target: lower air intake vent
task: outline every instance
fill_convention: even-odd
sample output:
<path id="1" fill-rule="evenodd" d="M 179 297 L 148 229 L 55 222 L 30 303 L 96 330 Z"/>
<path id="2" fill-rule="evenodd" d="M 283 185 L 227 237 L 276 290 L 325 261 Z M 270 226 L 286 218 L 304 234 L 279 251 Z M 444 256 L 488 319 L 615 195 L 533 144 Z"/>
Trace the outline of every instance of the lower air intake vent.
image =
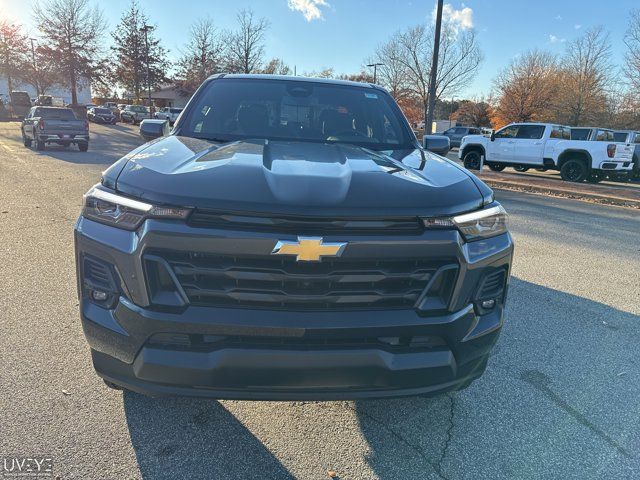
<path id="1" fill-rule="evenodd" d="M 486 275 L 481 282 L 477 294 L 477 299 L 496 298 L 501 296 L 504 289 L 506 277 L 506 269 L 500 269 Z"/>

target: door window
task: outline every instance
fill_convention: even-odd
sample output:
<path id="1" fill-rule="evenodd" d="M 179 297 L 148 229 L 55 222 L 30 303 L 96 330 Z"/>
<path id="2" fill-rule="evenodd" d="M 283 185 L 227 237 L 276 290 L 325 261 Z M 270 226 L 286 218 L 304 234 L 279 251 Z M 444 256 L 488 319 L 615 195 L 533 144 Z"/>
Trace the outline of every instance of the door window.
<path id="1" fill-rule="evenodd" d="M 541 139 L 544 133 L 545 127 L 544 125 L 521 125 L 517 133 L 516 138 L 521 139 Z"/>
<path id="2" fill-rule="evenodd" d="M 495 138 L 514 138 L 517 134 L 519 126 L 515 125 L 511 125 L 504 128 L 495 133 Z"/>

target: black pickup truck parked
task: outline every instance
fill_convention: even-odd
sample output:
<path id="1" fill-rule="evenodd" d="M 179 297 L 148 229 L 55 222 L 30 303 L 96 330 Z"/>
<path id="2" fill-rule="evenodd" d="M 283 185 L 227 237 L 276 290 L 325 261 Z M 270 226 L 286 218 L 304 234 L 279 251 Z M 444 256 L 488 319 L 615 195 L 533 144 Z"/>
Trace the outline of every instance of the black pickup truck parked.
<path id="1" fill-rule="evenodd" d="M 465 387 L 482 374 L 501 329 L 513 249 L 504 211 L 484 182 L 453 162 L 422 149 L 391 95 L 376 85 L 342 81 L 259 75 L 217 75 L 207 80 L 194 95 L 170 134 L 139 147 L 106 170 L 100 182 L 85 195 L 84 208 L 74 230 L 81 319 L 96 371 L 109 386 L 155 395 L 171 394 L 240 399 L 336 399 L 428 395 Z"/>
<path id="2" fill-rule="evenodd" d="M 32 107 L 22 122 L 21 127 L 23 142 L 26 147 L 30 147 L 35 142 L 36 150 L 44 150 L 46 143 L 53 143 L 67 147 L 72 144 L 77 145 L 80 151 L 87 151 L 89 144 L 89 126 L 87 120 L 79 120 L 71 109 L 52 107 Z"/>

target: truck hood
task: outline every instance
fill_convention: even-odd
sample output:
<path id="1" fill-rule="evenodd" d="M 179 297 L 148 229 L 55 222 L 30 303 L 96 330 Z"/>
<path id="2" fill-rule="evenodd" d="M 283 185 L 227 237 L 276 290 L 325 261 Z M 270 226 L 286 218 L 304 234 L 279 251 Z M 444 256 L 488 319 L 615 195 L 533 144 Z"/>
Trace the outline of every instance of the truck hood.
<path id="1" fill-rule="evenodd" d="M 443 158 L 417 149 L 377 152 L 355 146 L 336 144 L 255 140 L 239 141 L 221 145 L 191 137 L 168 136 L 144 145 L 122 159 L 106 172 L 102 182 L 120 192 L 152 203 L 239 212 L 350 216 L 417 215 L 447 215 L 478 209 L 485 201 L 487 187 L 459 166 Z"/>

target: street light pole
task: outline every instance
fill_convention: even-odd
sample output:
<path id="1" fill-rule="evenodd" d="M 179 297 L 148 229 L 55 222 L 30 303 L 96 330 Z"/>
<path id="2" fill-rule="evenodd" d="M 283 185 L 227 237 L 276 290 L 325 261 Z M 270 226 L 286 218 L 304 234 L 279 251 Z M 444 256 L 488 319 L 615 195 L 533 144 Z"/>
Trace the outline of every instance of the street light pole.
<path id="1" fill-rule="evenodd" d="M 373 67 L 374 69 L 374 75 L 373 82 L 374 84 L 377 83 L 377 66 L 382 66 L 385 64 L 381 63 L 374 63 L 372 64 L 368 64 L 367 67 Z"/>
<path id="2" fill-rule="evenodd" d="M 151 95 L 150 71 L 149 58 L 149 54 L 148 33 L 153 27 L 148 25 L 144 25 L 141 29 L 145 36 L 145 52 L 146 70 L 147 90 L 148 96 L 149 114 L 149 118 L 153 118 L 152 114 Z"/>
<path id="3" fill-rule="evenodd" d="M 436 100 L 436 84 L 440 41 L 443 5 L 443 0 L 438 0 L 437 9 L 433 55 L 430 76 L 428 104 L 425 114 L 425 133 L 431 133 Z"/>
<path id="4" fill-rule="evenodd" d="M 40 92 L 39 83 L 37 79 L 37 69 L 36 64 L 35 49 L 34 42 L 37 40 L 34 38 L 30 38 L 31 46 L 32 60 L 34 72 L 34 79 L 36 90 L 36 97 L 40 96 Z"/>

